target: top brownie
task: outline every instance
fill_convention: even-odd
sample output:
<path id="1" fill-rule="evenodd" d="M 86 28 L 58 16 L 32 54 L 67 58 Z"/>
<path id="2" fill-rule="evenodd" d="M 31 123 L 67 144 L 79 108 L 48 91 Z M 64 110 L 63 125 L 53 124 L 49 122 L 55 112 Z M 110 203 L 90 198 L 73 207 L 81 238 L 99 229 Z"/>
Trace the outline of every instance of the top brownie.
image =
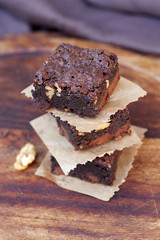
<path id="1" fill-rule="evenodd" d="M 117 56 L 113 53 L 105 50 L 82 48 L 74 45 L 66 44 L 60 44 L 44 63 L 42 67 L 37 72 L 33 82 L 34 90 L 32 90 L 33 100 L 35 106 L 37 106 L 43 110 L 49 109 L 53 107 L 67 112 L 71 112 L 82 116 L 91 117 L 95 117 L 101 109 L 113 91 L 119 79 L 119 68 Z"/>

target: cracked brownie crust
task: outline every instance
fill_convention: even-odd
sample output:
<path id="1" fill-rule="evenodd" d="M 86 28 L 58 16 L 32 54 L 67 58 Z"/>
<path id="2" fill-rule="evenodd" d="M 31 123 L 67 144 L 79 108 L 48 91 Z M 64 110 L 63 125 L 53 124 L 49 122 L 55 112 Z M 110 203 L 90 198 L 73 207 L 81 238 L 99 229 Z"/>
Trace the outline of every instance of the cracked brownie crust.
<path id="1" fill-rule="evenodd" d="M 32 90 L 33 100 L 34 105 L 44 110 L 54 107 L 61 110 L 75 113 L 81 116 L 94 117 L 101 109 L 113 91 L 119 79 L 119 69 L 118 60 L 116 54 L 109 52 L 105 50 L 81 48 L 74 45 L 66 44 L 60 44 L 53 53 L 43 64 L 43 65 L 36 74 L 33 82 L 34 90 Z"/>
<path id="2" fill-rule="evenodd" d="M 109 123 L 107 123 L 105 127 L 99 130 L 94 130 L 90 132 L 78 132 L 75 126 L 71 125 L 66 121 L 62 121 L 59 117 L 56 117 L 57 123 L 59 128 L 60 134 L 66 137 L 71 143 L 74 146 L 75 150 L 85 149 L 97 146 L 105 143 L 109 141 L 114 139 L 117 140 L 124 136 L 128 134 L 131 134 L 130 126 L 130 118 L 128 109 L 127 108 L 123 110 L 120 110 L 113 115 L 111 115 Z"/>
<path id="3" fill-rule="evenodd" d="M 115 178 L 115 174 L 117 166 L 117 161 L 119 157 L 121 152 L 119 151 L 114 151 L 114 153 L 110 155 L 106 154 L 102 157 L 98 157 L 96 158 L 91 162 L 88 161 L 86 164 L 78 164 L 75 169 L 71 170 L 68 175 L 74 177 L 79 178 L 79 179 L 94 183 L 99 183 L 107 185 L 112 185 Z M 62 175 L 64 174 L 61 169 L 55 158 L 52 155 L 51 160 L 51 172 L 57 175 Z"/>

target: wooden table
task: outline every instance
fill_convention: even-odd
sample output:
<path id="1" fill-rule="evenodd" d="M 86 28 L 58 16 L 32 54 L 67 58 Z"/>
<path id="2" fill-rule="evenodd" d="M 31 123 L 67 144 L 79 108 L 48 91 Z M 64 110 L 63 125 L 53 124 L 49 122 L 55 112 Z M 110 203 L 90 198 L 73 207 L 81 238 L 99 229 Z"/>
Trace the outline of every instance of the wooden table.
<path id="1" fill-rule="evenodd" d="M 38 240 L 43 239 L 47 240 L 52 239 L 110 239 L 114 240 L 125 239 L 160 239 L 160 222 L 159 218 L 160 204 L 160 93 L 160 57 L 143 55 L 109 45 L 76 39 L 57 37 L 51 34 L 43 33 L 25 35 L 9 36 L 0 39 L 0 142 L 0 240 L 14 240 L 31 239 Z M 126 182 L 120 187 L 120 191 L 108 202 L 104 202 L 90 197 L 63 189 L 48 181 L 34 175 L 36 169 L 45 155 L 47 150 L 42 142 L 29 125 L 29 121 L 42 113 L 33 107 L 29 99 L 19 93 L 21 90 L 31 83 L 35 72 L 41 64 L 50 51 L 61 42 L 65 42 L 74 43 L 84 47 L 99 48 L 107 48 L 116 52 L 119 56 L 121 75 L 126 77 L 135 82 L 148 91 L 148 95 L 138 102 L 130 104 L 129 109 L 131 111 L 132 123 L 143 127 L 147 127 L 148 131 L 143 145 L 140 149 L 128 177 Z M 35 144 L 38 154 L 36 162 L 26 170 L 22 172 L 18 172 L 14 170 L 13 165 L 17 154 L 22 146 L 28 141 Z"/>

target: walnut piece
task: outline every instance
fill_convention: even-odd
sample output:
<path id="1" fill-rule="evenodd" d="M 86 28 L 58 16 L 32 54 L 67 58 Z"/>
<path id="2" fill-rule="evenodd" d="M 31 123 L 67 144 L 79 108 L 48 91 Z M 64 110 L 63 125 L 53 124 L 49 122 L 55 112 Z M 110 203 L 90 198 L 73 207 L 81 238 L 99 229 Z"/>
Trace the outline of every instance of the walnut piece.
<path id="1" fill-rule="evenodd" d="M 80 136 L 84 136 L 86 134 L 83 132 L 78 132 L 79 137 Z"/>
<path id="2" fill-rule="evenodd" d="M 121 136 L 119 136 L 115 138 L 115 140 L 119 140 L 123 137 Z"/>
<path id="3" fill-rule="evenodd" d="M 48 91 L 46 91 L 46 95 L 50 100 L 53 96 L 55 91 L 55 89 L 48 86 L 47 86 L 44 88 Z"/>
<path id="4" fill-rule="evenodd" d="M 29 164 L 31 164 L 35 159 L 36 155 L 36 151 L 34 145 L 30 143 L 28 143 L 23 147 L 22 148 L 16 158 L 16 162 L 14 164 L 14 168 L 17 170 L 23 170 L 27 168 Z"/>
<path id="5" fill-rule="evenodd" d="M 94 103 L 95 104 L 96 104 L 98 99 L 96 95 L 96 97 Z"/>
<path id="6" fill-rule="evenodd" d="M 80 145 L 79 148 L 82 149 L 83 149 L 83 145 Z"/>
<path id="7" fill-rule="evenodd" d="M 61 96 L 61 92 L 62 90 L 59 86 L 57 82 L 54 84 L 56 88 L 57 93 L 56 91 L 56 95 L 60 97 Z"/>
<path id="8" fill-rule="evenodd" d="M 106 80 L 106 88 L 110 87 L 109 86 L 109 80 Z"/>
<path id="9" fill-rule="evenodd" d="M 108 122 L 103 123 L 102 125 L 98 126 L 99 127 L 95 130 L 102 130 L 108 127 L 109 127 L 110 123 Z"/>

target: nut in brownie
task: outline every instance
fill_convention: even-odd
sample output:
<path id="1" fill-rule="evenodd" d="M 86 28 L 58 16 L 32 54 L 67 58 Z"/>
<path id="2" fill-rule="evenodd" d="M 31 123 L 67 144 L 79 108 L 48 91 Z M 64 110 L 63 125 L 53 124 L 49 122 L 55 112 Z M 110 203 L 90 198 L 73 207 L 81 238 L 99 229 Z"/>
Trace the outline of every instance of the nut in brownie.
<path id="1" fill-rule="evenodd" d="M 119 66 L 116 54 L 105 50 L 82 48 L 74 45 L 66 44 L 60 44 L 44 63 L 42 67 L 37 72 L 33 82 L 34 90 L 32 90 L 33 100 L 34 105 L 37 106 L 43 110 L 49 109 L 53 107 L 67 112 L 71 112 L 82 116 L 91 117 L 95 117 L 99 112 L 113 91 L 119 79 Z"/>
<path id="2" fill-rule="evenodd" d="M 117 111 L 114 115 L 111 115 L 110 120 L 109 122 L 105 123 L 97 129 L 90 132 L 79 132 L 76 128 L 75 126 L 71 125 L 66 121 L 62 121 L 59 117 L 56 117 L 57 122 L 59 129 L 60 134 L 66 137 L 69 141 L 74 146 L 75 150 L 85 149 L 97 146 L 105 143 L 109 141 L 110 140 L 117 140 L 126 135 L 131 133 L 130 127 L 131 127 L 130 121 L 130 117 L 129 112 L 127 108 L 123 109 L 125 110 L 121 110 Z"/>
<path id="3" fill-rule="evenodd" d="M 111 155 L 105 154 L 104 156 L 95 158 L 92 162 L 89 161 L 85 164 L 78 164 L 75 169 L 71 170 L 68 175 L 74 177 L 79 178 L 79 179 L 94 183 L 100 183 L 106 185 L 112 185 L 115 178 L 115 174 L 117 167 L 117 161 L 119 157 L 121 152 L 119 151 L 114 151 Z M 51 172 L 57 175 L 62 175 L 64 174 L 55 158 L 52 155 L 51 160 Z"/>

